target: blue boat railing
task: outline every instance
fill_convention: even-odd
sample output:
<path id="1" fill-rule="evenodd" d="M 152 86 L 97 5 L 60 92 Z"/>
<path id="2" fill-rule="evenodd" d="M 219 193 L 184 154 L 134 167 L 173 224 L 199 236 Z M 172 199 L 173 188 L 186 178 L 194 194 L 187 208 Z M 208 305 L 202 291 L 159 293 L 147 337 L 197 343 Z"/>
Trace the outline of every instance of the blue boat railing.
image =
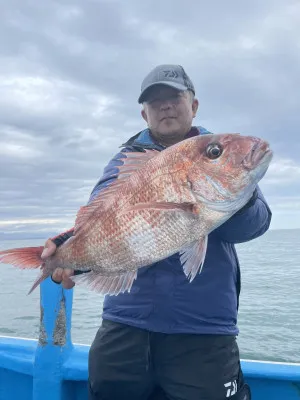
<path id="1" fill-rule="evenodd" d="M 89 345 L 73 344 L 71 336 L 73 293 L 74 289 L 66 290 L 60 285 L 56 285 L 49 278 L 40 285 L 40 324 L 39 337 L 34 339 L 17 338 L 0 336 L 0 400 L 14 400 L 18 399 L 27 400 L 78 400 L 87 399 L 88 357 Z M 251 385 L 252 400 L 300 400 L 300 364 L 242 360 L 242 365 L 246 380 Z"/>

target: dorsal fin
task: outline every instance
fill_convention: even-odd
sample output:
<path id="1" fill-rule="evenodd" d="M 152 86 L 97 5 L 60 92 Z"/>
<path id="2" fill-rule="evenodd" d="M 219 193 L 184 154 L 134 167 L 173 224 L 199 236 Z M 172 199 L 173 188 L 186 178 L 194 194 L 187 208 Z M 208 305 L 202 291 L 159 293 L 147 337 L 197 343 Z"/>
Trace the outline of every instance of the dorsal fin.
<path id="1" fill-rule="evenodd" d="M 99 192 L 91 202 L 90 204 L 81 207 L 78 211 L 74 227 L 74 235 L 76 235 L 81 227 L 83 226 L 94 212 L 98 208 L 104 209 L 111 204 L 112 198 L 117 190 L 124 185 L 130 175 L 140 169 L 144 164 L 161 152 L 157 150 L 148 150 L 148 149 L 143 152 L 120 152 L 127 158 L 122 158 L 123 165 L 115 167 L 119 170 L 118 174 L 117 179 L 112 182 L 109 186 Z"/>

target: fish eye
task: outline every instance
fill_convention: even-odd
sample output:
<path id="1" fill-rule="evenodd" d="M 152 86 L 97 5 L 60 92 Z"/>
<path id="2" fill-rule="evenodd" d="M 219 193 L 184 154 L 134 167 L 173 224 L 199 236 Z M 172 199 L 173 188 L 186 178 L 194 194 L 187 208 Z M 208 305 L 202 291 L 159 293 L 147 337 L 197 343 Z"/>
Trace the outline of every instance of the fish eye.
<path id="1" fill-rule="evenodd" d="M 211 143 L 213 144 L 209 144 L 206 149 L 206 154 L 208 158 L 212 159 L 216 159 L 220 157 L 223 151 L 223 149 L 221 145 L 217 143 Z"/>

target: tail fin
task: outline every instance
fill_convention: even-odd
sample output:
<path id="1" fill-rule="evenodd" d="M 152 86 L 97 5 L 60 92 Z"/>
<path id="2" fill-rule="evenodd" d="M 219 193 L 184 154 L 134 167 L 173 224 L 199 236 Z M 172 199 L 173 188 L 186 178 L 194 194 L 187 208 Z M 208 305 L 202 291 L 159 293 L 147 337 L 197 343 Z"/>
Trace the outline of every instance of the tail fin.
<path id="1" fill-rule="evenodd" d="M 41 258 L 42 253 L 45 246 L 40 246 L 38 247 L 17 248 L 1 251 L 0 252 L 0 263 L 4 263 L 13 265 L 22 269 L 34 269 L 40 267 L 43 262 Z"/>
<path id="2" fill-rule="evenodd" d="M 41 255 L 44 249 L 44 245 L 39 247 L 16 248 L 2 251 L 0 251 L 0 263 L 4 263 L 13 265 L 22 269 L 35 269 L 41 267 L 41 272 L 35 281 L 28 294 L 29 294 L 43 281 L 51 275 L 53 269 L 46 268 L 45 264 L 41 258 Z"/>

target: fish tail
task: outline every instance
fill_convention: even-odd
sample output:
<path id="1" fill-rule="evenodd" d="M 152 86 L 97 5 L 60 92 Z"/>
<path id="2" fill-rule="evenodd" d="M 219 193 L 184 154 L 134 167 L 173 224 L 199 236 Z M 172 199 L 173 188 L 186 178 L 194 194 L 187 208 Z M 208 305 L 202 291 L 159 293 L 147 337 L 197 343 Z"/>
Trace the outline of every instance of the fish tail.
<path id="1" fill-rule="evenodd" d="M 40 246 L 36 247 L 17 248 L 1 251 L 0 252 L 0 263 L 3 263 L 12 265 L 22 269 L 34 269 L 40 267 L 43 262 L 41 255 L 45 246 Z"/>
<path id="2" fill-rule="evenodd" d="M 44 246 L 35 247 L 17 248 L 1 251 L 0 252 L 0 263 L 9 264 L 22 269 L 36 269 L 41 267 L 41 272 L 33 284 L 28 294 L 32 293 L 37 286 L 51 275 L 53 271 L 53 268 L 49 268 L 42 259 L 41 255 L 44 249 Z"/>

